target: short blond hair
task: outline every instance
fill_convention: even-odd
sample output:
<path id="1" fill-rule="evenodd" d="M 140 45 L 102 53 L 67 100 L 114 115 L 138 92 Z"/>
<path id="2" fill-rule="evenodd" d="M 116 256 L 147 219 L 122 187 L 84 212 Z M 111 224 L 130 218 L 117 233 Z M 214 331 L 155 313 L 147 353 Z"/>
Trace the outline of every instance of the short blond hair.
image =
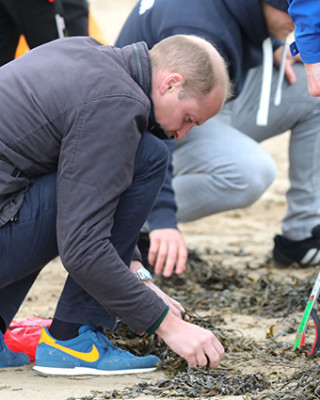
<path id="1" fill-rule="evenodd" d="M 222 85 L 225 95 L 225 100 L 231 97 L 232 93 L 231 84 L 228 74 L 226 65 L 223 59 L 213 45 L 205 39 L 195 35 L 185 35 L 181 34 L 168 37 L 157 43 L 150 51 L 153 68 L 155 72 L 163 70 L 167 70 L 181 74 L 185 80 L 179 97 L 200 97 L 209 93 L 218 85 Z"/>

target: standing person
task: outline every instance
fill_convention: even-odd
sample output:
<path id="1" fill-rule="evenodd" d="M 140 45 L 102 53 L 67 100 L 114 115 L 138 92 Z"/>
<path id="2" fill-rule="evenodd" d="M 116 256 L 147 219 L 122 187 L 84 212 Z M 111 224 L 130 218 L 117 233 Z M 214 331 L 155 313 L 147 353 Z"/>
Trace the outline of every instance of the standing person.
<path id="1" fill-rule="evenodd" d="M 295 30 L 295 37 L 296 43 L 293 47 L 293 54 L 300 52 L 301 59 L 304 63 L 308 81 L 308 86 L 310 94 L 315 97 L 320 96 L 320 31 L 319 27 L 320 23 L 320 3 L 316 0 L 287 0 L 290 5 L 289 9 L 289 13 L 296 27 Z"/>
<path id="2" fill-rule="evenodd" d="M 131 263 L 138 235 L 164 180 L 168 154 L 166 146 L 159 138 L 173 137 L 180 142 L 193 126 L 201 124 L 220 111 L 229 93 L 230 84 L 223 59 L 210 43 L 195 36 L 177 35 L 162 41 L 149 51 L 143 41 L 120 49 L 100 44 L 92 38 L 67 38 L 46 44 L 7 64 L 0 69 L 0 279 L 0 367 L 26 364 L 24 355 L 10 352 L 3 342 L 4 333 L 42 267 L 59 254 L 69 274 L 49 330 L 43 329 L 36 353 L 35 369 L 43 373 L 60 375 L 132 373 L 154 369 L 159 358 L 151 356 L 139 358 L 114 347 L 97 327 L 113 327 L 116 315 L 136 333 L 155 332 L 176 352 L 187 360 L 190 366 L 218 366 L 224 349 L 213 333 L 182 320 L 182 307 L 151 283 L 136 255 Z"/>
<path id="3" fill-rule="evenodd" d="M 59 15 L 63 12 L 63 16 L 67 31 L 69 36 L 88 36 L 88 18 L 89 8 L 87 0 L 13 0 L 0 0 L 0 66 L 14 59 L 20 36 L 24 35 L 30 49 L 50 41 L 57 39 L 59 35 L 55 17 L 57 4 L 58 6 Z"/>
<path id="4" fill-rule="evenodd" d="M 227 210 L 246 207 L 258 199 L 274 180 L 276 173 L 275 163 L 268 153 L 260 146 L 260 142 L 290 129 L 289 168 L 290 189 L 287 193 L 288 211 L 282 222 L 282 234 L 274 237 L 273 259 L 278 263 L 288 265 L 294 262 L 306 266 L 318 263 L 320 259 L 320 114 L 319 100 L 310 98 L 307 92 L 307 84 L 302 64 L 296 64 L 293 58 L 287 54 L 285 69 L 286 79 L 283 84 L 281 105 L 275 106 L 272 98 L 270 102 L 268 124 L 264 126 L 257 126 L 256 121 L 262 83 L 263 43 L 270 35 L 283 41 L 294 26 L 287 12 L 288 5 L 286 0 L 228 0 L 215 1 L 209 0 L 160 0 L 148 1 L 140 0 L 132 11 L 121 31 L 116 44 L 120 47 L 136 40 L 145 40 L 150 48 L 161 39 L 178 33 L 198 34 L 217 46 L 227 63 L 230 78 L 234 85 L 234 98 L 225 105 L 221 113 L 202 126 L 193 128 L 185 141 L 176 144 L 173 153 L 173 180 L 169 169 L 166 183 L 159 195 L 149 219 L 149 238 L 142 234 L 140 244 L 146 244 L 149 262 L 157 274 L 171 275 L 174 270 L 178 273 L 184 272 L 187 255 L 186 245 L 176 223 L 186 222 Z M 274 61 L 271 89 L 273 97 L 278 82 L 283 43 L 273 39 Z"/>

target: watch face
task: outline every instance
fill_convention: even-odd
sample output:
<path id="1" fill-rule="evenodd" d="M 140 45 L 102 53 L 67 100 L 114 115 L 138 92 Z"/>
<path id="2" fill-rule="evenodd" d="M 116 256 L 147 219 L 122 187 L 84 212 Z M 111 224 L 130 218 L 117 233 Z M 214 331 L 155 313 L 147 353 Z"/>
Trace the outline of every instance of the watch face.
<path id="1" fill-rule="evenodd" d="M 151 280 L 152 278 L 152 276 L 148 270 L 144 268 L 142 268 L 136 272 L 135 275 L 138 279 L 143 280 Z"/>

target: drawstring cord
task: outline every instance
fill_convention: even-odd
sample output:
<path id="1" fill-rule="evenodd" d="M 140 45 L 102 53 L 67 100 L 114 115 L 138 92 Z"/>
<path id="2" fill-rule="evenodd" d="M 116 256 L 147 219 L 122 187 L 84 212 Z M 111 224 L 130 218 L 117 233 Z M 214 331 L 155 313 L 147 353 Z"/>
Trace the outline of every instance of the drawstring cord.
<path id="1" fill-rule="evenodd" d="M 278 81 L 275 96 L 274 101 L 274 105 L 277 106 L 281 104 L 282 85 L 284 77 L 285 69 L 286 58 L 288 46 L 289 37 L 287 36 L 284 42 L 284 44 L 281 62 L 280 68 Z"/>
<path id="2" fill-rule="evenodd" d="M 270 97 L 271 83 L 272 79 L 273 65 L 273 51 L 271 39 L 268 36 L 263 42 L 262 49 L 263 47 L 263 61 L 262 78 L 262 82 L 260 98 L 259 107 L 257 115 L 256 124 L 259 126 L 266 126 L 268 121 L 268 116 Z"/>
<path id="3" fill-rule="evenodd" d="M 273 67 L 273 52 L 272 43 L 270 38 L 266 38 L 264 41 L 262 46 L 263 50 L 263 57 L 262 80 L 260 99 L 259 106 L 256 121 L 257 126 L 267 126 L 268 122 L 268 118 L 270 98 L 271 87 Z M 284 78 L 288 38 L 287 36 L 284 42 L 282 57 L 276 91 L 274 101 L 274 105 L 277 106 L 281 104 L 282 83 Z"/>

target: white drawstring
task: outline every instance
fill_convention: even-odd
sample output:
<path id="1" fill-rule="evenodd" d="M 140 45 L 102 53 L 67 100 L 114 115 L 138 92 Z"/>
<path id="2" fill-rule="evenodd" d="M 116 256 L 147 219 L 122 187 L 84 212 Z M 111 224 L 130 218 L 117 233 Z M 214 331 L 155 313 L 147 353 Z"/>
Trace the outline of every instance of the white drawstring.
<path id="1" fill-rule="evenodd" d="M 264 40 L 262 47 L 263 49 L 263 61 L 262 78 L 262 82 L 260 98 L 259 107 L 256 120 L 256 124 L 259 126 L 266 126 L 268 123 L 268 117 L 270 98 L 271 87 L 273 67 L 273 52 L 271 39 L 268 38 Z M 279 106 L 281 102 L 282 88 L 283 81 L 285 72 L 285 67 L 287 50 L 289 37 L 287 36 L 284 42 L 283 50 L 277 85 L 275 94 L 274 103 L 275 106 Z"/>
<path id="2" fill-rule="evenodd" d="M 270 96 L 271 85 L 273 68 L 273 51 L 271 39 L 268 36 L 263 42 L 263 58 L 262 81 L 261 92 L 258 113 L 257 112 L 256 124 L 260 126 L 266 126 L 268 121 L 268 116 Z"/>
<path id="3" fill-rule="evenodd" d="M 284 77 L 285 69 L 286 58 L 287 50 L 288 46 L 289 36 L 287 36 L 284 42 L 283 50 L 279 74 L 276 91 L 274 100 L 274 104 L 275 106 L 279 106 L 281 102 L 282 86 L 283 81 Z"/>

